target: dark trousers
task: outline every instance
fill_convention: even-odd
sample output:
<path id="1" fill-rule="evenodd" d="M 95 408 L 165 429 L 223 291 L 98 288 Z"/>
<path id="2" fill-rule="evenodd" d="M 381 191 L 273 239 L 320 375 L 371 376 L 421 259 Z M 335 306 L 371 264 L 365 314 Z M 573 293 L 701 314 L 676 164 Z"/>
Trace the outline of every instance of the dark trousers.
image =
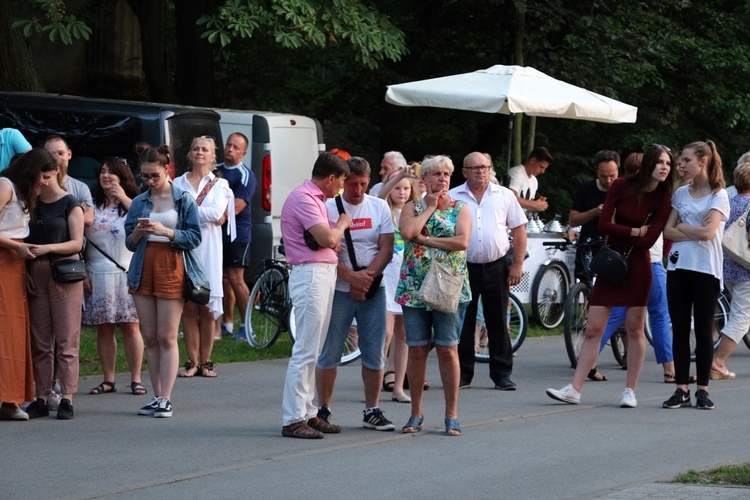
<path id="1" fill-rule="evenodd" d="M 691 315 L 693 320 L 696 343 L 696 372 L 698 385 L 708 385 L 713 356 L 713 330 L 715 309 L 720 291 L 719 280 L 711 274 L 678 269 L 667 273 L 667 290 L 669 311 L 672 323 L 673 339 L 673 350 L 676 384 L 689 384 L 690 355 Z"/>
<path id="2" fill-rule="evenodd" d="M 462 382 L 470 383 L 474 375 L 475 354 L 474 347 L 474 336 L 478 303 L 481 297 L 488 339 L 490 377 L 496 384 L 504 376 L 509 376 L 512 371 L 513 355 L 507 328 L 507 307 L 509 298 L 508 271 L 505 257 L 492 263 L 481 265 L 467 263 L 472 300 L 466 311 L 458 349 Z"/>

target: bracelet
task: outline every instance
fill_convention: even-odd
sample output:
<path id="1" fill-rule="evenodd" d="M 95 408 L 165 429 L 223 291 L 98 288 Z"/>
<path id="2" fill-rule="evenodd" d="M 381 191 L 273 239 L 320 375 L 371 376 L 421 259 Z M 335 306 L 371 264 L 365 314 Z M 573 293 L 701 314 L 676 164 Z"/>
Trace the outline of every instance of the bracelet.
<path id="1" fill-rule="evenodd" d="M 424 245 L 426 245 L 428 240 L 429 240 L 430 236 L 428 235 L 427 234 L 424 241 Z"/>

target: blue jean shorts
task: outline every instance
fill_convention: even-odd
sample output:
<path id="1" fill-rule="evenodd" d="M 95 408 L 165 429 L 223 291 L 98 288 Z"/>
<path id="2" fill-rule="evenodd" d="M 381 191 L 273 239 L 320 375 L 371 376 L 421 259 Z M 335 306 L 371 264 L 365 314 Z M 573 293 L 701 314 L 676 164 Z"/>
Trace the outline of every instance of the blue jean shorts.
<path id="1" fill-rule="evenodd" d="M 358 343 L 361 354 L 362 365 L 368 369 L 379 370 L 383 368 L 385 363 L 384 352 L 386 316 L 386 297 L 385 288 L 381 286 L 373 298 L 365 301 L 354 301 L 348 292 L 335 291 L 329 326 L 324 344 L 317 363 L 318 369 L 332 369 L 339 365 L 349 329 L 353 320 L 357 319 L 358 337 Z"/>
<path id="2" fill-rule="evenodd" d="M 414 347 L 429 345 L 433 337 L 436 345 L 446 347 L 458 345 L 461 333 L 465 313 L 469 302 L 459 303 L 457 311 L 451 314 L 433 310 L 403 306 L 403 317 L 406 334 L 406 345 Z"/>

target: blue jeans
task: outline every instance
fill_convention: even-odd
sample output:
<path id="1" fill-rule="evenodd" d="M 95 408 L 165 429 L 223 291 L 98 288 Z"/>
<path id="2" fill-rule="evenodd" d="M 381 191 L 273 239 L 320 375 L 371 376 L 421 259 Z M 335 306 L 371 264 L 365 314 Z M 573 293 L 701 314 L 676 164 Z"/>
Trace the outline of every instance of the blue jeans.
<path id="1" fill-rule="evenodd" d="M 404 324 L 406 335 L 406 345 L 413 347 L 429 345 L 434 336 L 435 345 L 446 347 L 458 345 L 466 309 L 469 303 L 465 303 L 459 303 L 457 311 L 451 314 L 433 310 L 403 306 Z"/>
<path id="2" fill-rule="evenodd" d="M 341 357 L 352 321 L 356 318 L 358 333 L 358 343 L 361 354 L 361 361 L 363 366 L 372 370 L 379 370 L 383 368 L 385 363 L 384 352 L 386 313 L 386 298 L 385 287 L 381 286 L 375 296 L 368 300 L 362 301 L 356 301 L 352 299 L 349 292 L 335 291 L 334 296 L 327 336 L 317 363 L 319 369 L 331 369 L 337 367 L 340 363 Z"/>
<path id="3" fill-rule="evenodd" d="M 651 333 L 657 364 L 673 361 L 672 342 L 672 336 L 666 289 L 666 275 L 662 263 L 652 263 L 652 283 L 647 308 L 651 322 Z M 614 333 L 624 322 L 626 315 L 626 307 L 614 307 L 611 312 L 607 326 L 601 340 L 600 352 Z"/>

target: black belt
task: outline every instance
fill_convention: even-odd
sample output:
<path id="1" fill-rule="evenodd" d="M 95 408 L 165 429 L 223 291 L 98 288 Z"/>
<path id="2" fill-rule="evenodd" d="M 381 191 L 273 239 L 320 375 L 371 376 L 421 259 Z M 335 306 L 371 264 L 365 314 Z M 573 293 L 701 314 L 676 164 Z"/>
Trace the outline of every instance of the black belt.
<path id="1" fill-rule="evenodd" d="M 467 265 L 471 267 L 480 268 L 487 268 L 495 265 L 505 260 L 505 256 L 502 257 L 494 261 L 487 263 L 475 263 L 467 262 Z"/>

